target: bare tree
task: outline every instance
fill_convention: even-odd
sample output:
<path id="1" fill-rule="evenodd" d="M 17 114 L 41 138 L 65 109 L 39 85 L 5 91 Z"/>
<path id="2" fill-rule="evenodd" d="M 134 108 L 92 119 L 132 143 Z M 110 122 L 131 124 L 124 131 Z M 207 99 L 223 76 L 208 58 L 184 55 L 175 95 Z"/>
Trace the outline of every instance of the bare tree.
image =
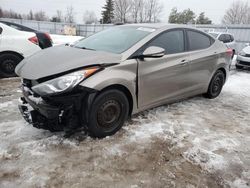
<path id="1" fill-rule="evenodd" d="M 41 21 L 48 21 L 49 20 L 48 15 L 47 17 L 45 12 L 41 10 L 41 11 L 35 13 L 34 16 L 34 20 Z"/>
<path id="2" fill-rule="evenodd" d="M 131 0 L 115 0 L 114 3 L 115 7 L 114 5 L 114 11 L 115 17 L 117 20 L 118 21 L 125 23 L 128 21 L 129 15 L 132 7 L 131 4 Z"/>
<path id="3" fill-rule="evenodd" d="M 128 21 L 137 23 L 138 22 L 142 23 L 143 22 L 148 22 L 150 23 L 159 21 L 160 14 L 161 14 L 163 10 L 163 6 L 160 2 L 160 0 L 115 0 L 115 17 L 118 21 L 126 23 Z"/>
<path id="4" fill-rule="evenodd" d="M 154 20 L 152 20 L 154 23 L 159 22 L 160 22 L 160 18 L 163 11 L 163 7 L 164 7 L 162 3 L 161 3 L 157 0 L 153 0 L 155 1 L 153 5 L 155 5 L 151 8 L 153 8 L 151 14 L 152 12 L 152 18 L 150 18 Z"/>
<path id="5" fill-rule="evenodd" d="M 85 24 L 88 24 L 97 23 L 97 19 L 96 15 L 94 11 L 85 11 L 83 15 L 83 22 L 84 20 Z"/>
<path id="6" fill-rule="evenodd" d="M 139 18 L 141 18 L 141 15 L 140 17 L 142 10 L 143 12 L 143 4 L 144 0 L 132 0 L 131 16 L 133 20 L 135 23 L 139 22 L 143 22 L 140 20 L 144 20 Z"/>
<path id="7" fill-rule="evenodd" d="M 31 9 L 28 15 L 27 16 L 28 21 L 29 20 L 33 20 L 34 18 L 34 16 L 32 11 Z"/>
<path id="8" fill-rule="evenodd" d="M 70 6 L 68 6 L 66 10 L 65 21 L 66 22 L 70 23 L 74 23 L 75 18 L 74 15 L 74 9 L 72 5 Z"/>
<path id="9" fill-rule="evenodd" d="M 63 15 L 61 10 L 57 10 L 56 12 L 56 16 L 60 23 L 61 22 L 63 21 Z"/>
<path id="10" fill-rule="evenodd" d="M 245 24 L 249 23 L 250 19 L 249 6 L 247 2 L 241 1 L 240 0 L 232 3 L 231 7 L 227 10 L 222 21 L 225 24 Z"/>
<path id="11" fill-rule="evenodd" d="M 146 21 L 150 23 L 154 22 L 158 22 L 159 21 L 159 17 L 163 10 L 163 6 L 164 5 L 160 4 L 159 0 L 147 0 L 145 4 L 145 8 L 147 19 Z"/>

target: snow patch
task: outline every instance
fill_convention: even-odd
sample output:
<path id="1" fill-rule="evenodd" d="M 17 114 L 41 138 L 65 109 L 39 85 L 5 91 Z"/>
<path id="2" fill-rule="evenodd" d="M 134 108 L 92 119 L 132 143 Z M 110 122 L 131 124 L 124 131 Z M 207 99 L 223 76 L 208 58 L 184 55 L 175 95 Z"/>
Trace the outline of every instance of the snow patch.
<path id="1" fill-rule="evenodd" d="M 13 101 L 7 101 L 9 102 L 0 103 L 0 109 L 4 108 L 11 107 L 14 105 Z"/>

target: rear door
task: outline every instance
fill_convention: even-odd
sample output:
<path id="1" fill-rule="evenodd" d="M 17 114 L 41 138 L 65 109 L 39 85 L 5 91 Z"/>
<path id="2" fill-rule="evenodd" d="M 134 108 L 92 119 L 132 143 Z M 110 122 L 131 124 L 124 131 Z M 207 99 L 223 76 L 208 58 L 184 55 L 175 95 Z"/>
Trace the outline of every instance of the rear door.
<path id="1" fill-rule="evenodd" d="M 211 75 L 214 70 L 217 61 L 219 57 L 219 53 L 221 53 L 216 50 L 220 50 L 212 47 L 212 46 L 215 41 L 212 37 L 196 30 L 187 29 L 186 32 L 188 44 L 188 49 L 190 52 L 190 66 L 191 82 L 193 90 L 198 94 L 199 93 L 205 92 L 207 88 L 206 87 L 211 77 Z"/>
<path id="2" fill-rule="evenodd" d="M 163 103 L 169 100 L 174 100 L 181 97 L 185 93 L 189 90 L 190 85 L 189 80 L 189 56 L 186 50 L 184 30 L 180 29 L 173 30 L 167 31 L 161 34 L 156 37 L 144 47 L 143 51 L 148 47 L 153 46 L 157 46 L 165 49 L 165 55 L 160 58 L 146 58 L 142 60 L 139 60 L 138 72 L 139 78 L 138 77 L 139 85 L 139 92 L 138 94 L 139 108 L 143 109 Z"/>

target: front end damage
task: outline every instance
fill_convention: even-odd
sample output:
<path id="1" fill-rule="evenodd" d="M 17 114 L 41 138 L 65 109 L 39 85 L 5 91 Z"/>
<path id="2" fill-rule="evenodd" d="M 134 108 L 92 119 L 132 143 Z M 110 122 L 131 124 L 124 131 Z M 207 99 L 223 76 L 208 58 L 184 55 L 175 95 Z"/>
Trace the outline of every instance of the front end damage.
<path id="1" fill-rule="evenodd" d="M 42 97 L 33 92 L 30 86 L 32 82 L 28 80 L 24 80 L 22 86 L 23 97 L 21 97 L 21 104 L 19 105 L 19 109 L 22 115 L 27 122 L 37 128 L 41 129 L 45 129 L 53 132 L 58 131 L 69 131 L 80 128 L 86 128 L 85 126 L 87 123 L 87 115 L 89 107 L 94 96 L 96 92 L 95 90 L 78 86 L 73 90 L 67 93 L 50 96 Z"/>

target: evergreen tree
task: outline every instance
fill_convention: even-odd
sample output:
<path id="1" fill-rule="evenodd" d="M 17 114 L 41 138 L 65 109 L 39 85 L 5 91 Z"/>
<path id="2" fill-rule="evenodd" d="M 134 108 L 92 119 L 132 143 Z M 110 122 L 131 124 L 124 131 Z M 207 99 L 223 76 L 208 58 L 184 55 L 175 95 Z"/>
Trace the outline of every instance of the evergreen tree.
<path id="1" fill-rule="evenodd" d="M 178 23 L 178 18 L 179 20 L 180 12 L 179 14 L 176 7 L 174 7 L 174 9 L 173 7 L 169 16 L 169 21 L 167 22 L 172 23 Z"/>
<path id="2" fill-rule="evenodd" d="M 197 19 L 196 22 L 198 24 L 212 24 L 212 21 L 207 17 L 206 17 L 204 12 L 200 13 L 200 14 Z"/>
<path id="3" fill-rule="evenodd" d="M 102 23 L 107 24 L 112 23 L 112 21 L 114 17 L 114 4 L 113 0 L 106 0 L 106 3 L 104 7 L 103 8 L 104 10 L 102 12 Z"/>

